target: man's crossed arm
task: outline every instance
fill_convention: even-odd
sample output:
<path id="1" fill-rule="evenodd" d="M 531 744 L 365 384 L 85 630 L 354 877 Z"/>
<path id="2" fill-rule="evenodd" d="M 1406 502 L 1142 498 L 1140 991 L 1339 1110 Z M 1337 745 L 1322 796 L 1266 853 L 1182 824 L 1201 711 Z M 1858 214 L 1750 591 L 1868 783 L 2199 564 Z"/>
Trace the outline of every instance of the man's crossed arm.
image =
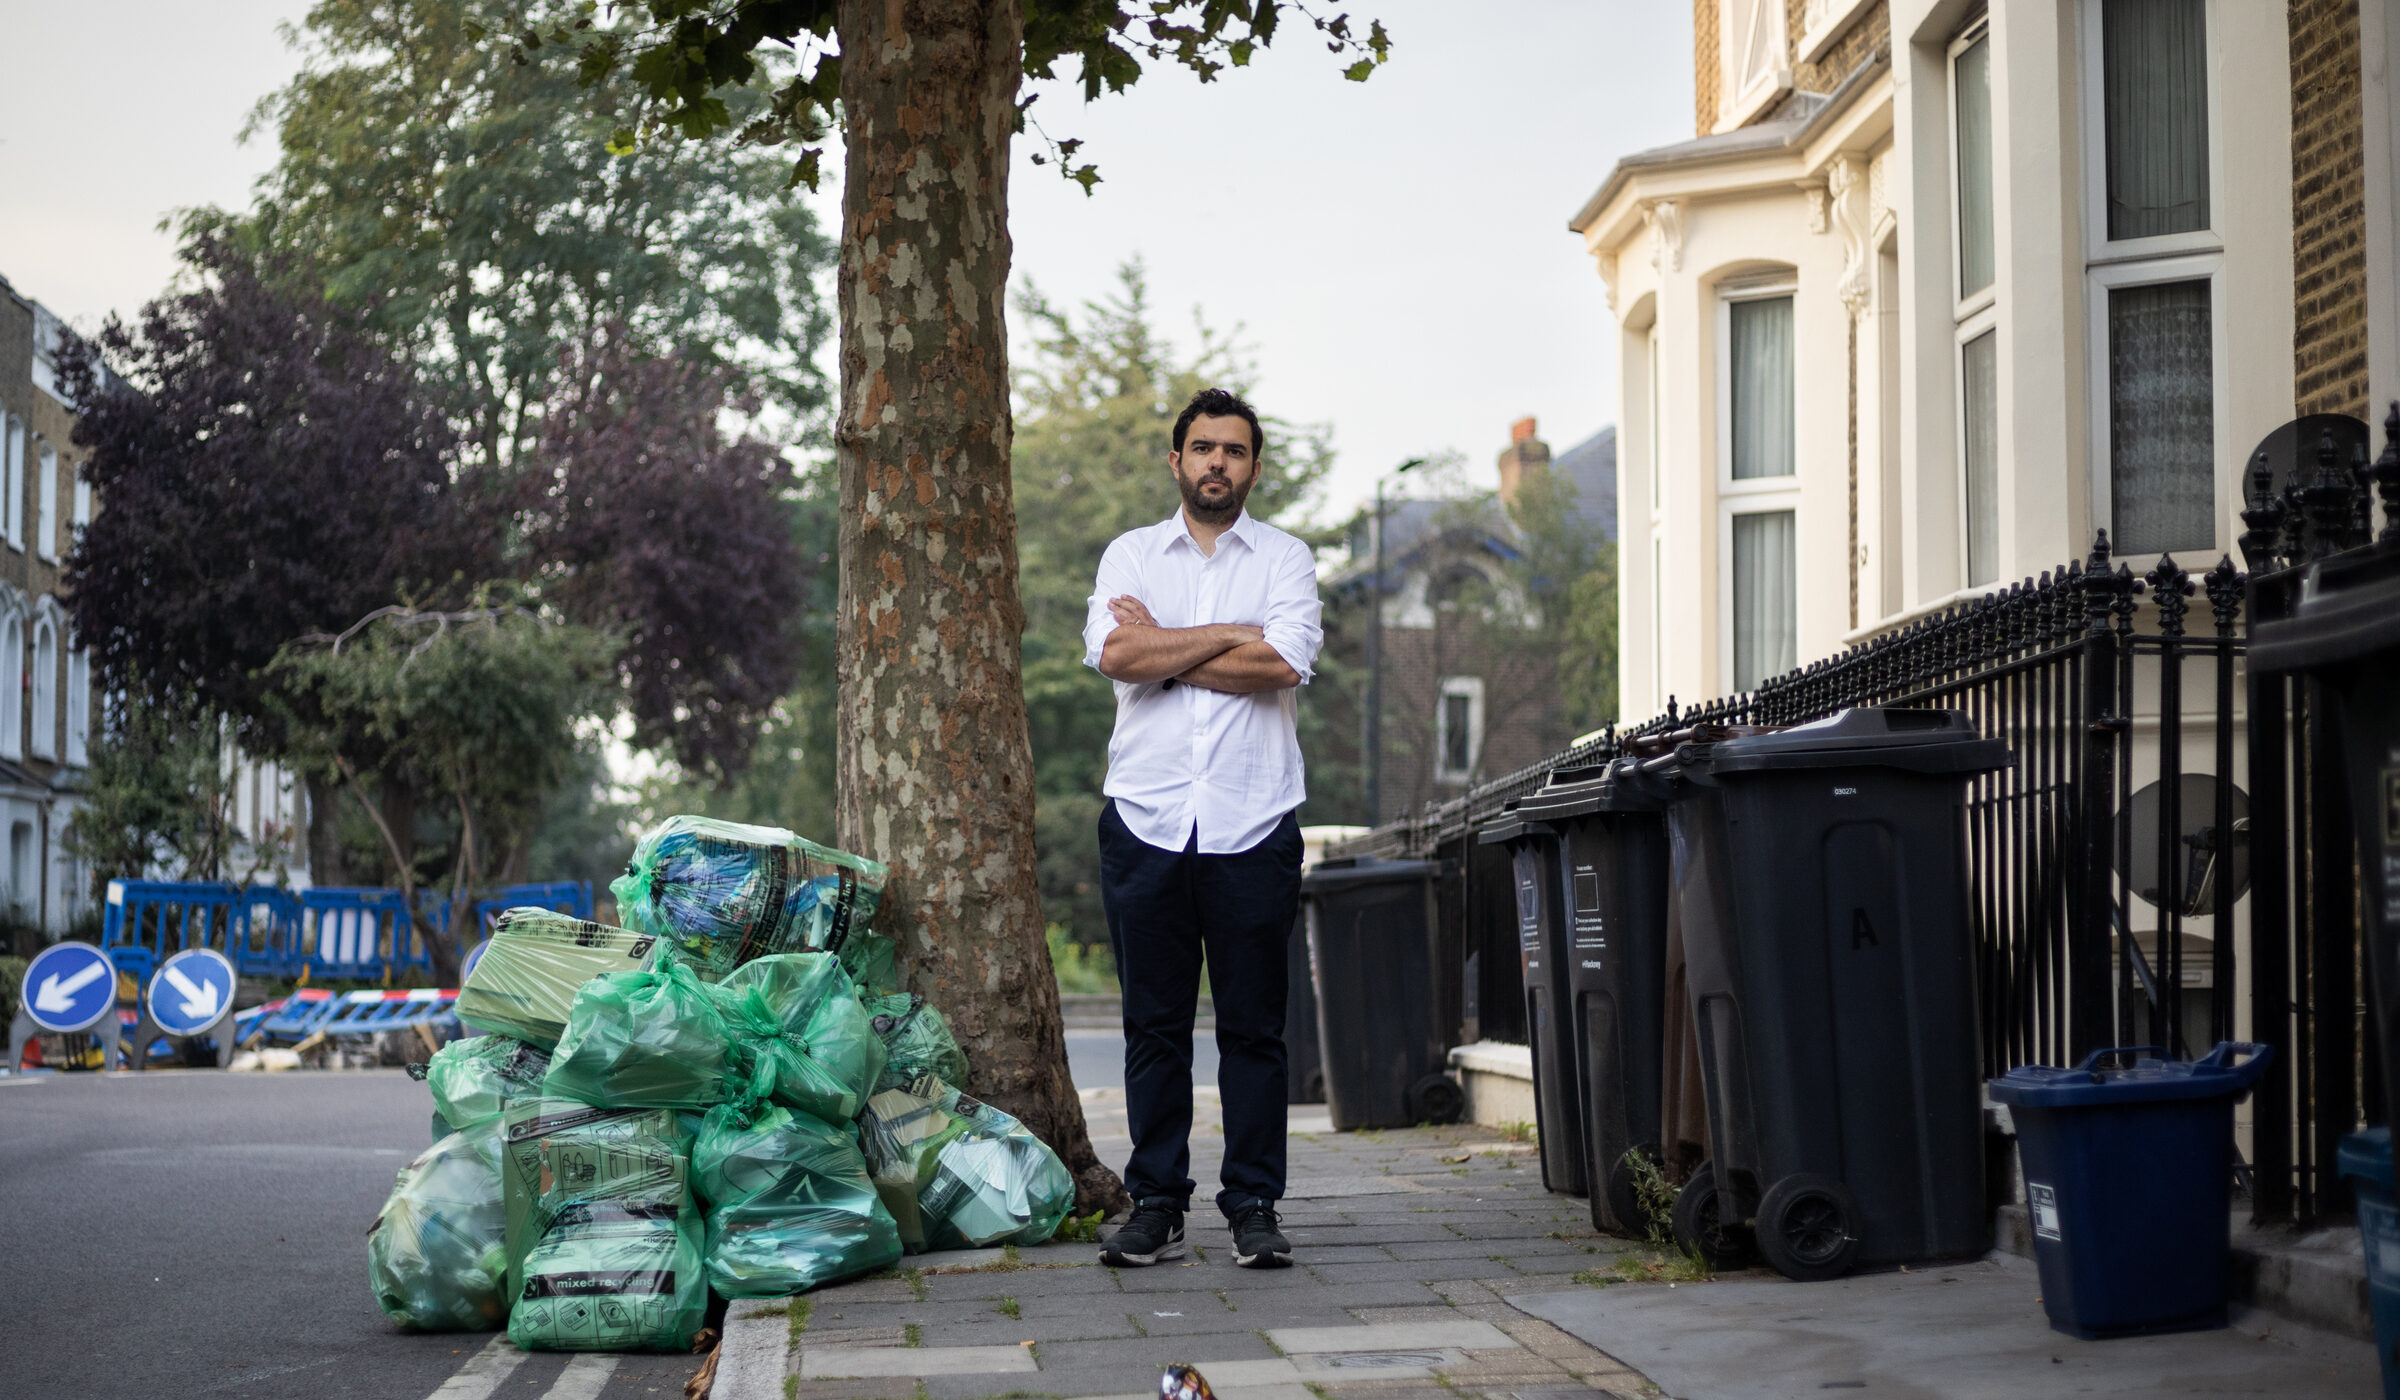
<path id="1" fill-rule="evenodd" d="M 1109 609 L 1119 624 L 1104 641 L 1099 670 L 1113 680 L 1140 684 L 1172 679 L 1226 693 L 1247 693 L 1294 688 L 1300 684 L 1300 677 L 1276 649 L 1265 642 L 1263 628 L 1246 624 L 1221 624 L 1175 629 L 1161 628 L 1141 601 L 1127 594 L 1110 600 Z"/>

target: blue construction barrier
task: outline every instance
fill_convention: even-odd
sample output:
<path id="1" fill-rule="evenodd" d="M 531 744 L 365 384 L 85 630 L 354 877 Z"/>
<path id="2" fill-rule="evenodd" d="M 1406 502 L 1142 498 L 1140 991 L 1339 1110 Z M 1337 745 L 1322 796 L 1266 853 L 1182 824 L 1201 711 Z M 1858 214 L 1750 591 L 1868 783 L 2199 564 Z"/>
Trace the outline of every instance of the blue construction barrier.
<path id="1" fill-rule="evenodd" d="M 595 916 L 591 883 L 584 880 L 500 887 L 476 903 L 477 939 L 489 937 L 495 931 L 500 914 L 511 907 L 535 907 L 550 909 L 577 919 L 590 920 Z"/>
<path id="2" fill-rule="evenodd" d="M 119 880 L 110 883 L 101 943 L 106 950 L 141 949 L 149 956 L 137 980 L 146 987 L 150 968 L 184 948 L 208 947 L 226 955 L 241 976 L 277 979 L 391 981 L 413 970 L 431 973 L 431 947 L 423 931 L 408 918 L 400 892 L 389 888 L 321 887 L 295 892 L 272 886 L 240 886 L 229 883 Z M 460 929 L 453 946 L 460 954 L 491 932 L 503 910 L 530 904 L 588 920 L 593 914 L 593 890 L 588 882 L 567 881 L 500 887 L 472 900 L 473 927 Z M 439 891 L 419 891 L 419 910 L 426 924 L 446 935 L 458 920 L 449 900 Z"/>
<path id="3" fill-rule="evenodd" d="M 400 890 L 381 888 L 317 887 L 298 893 L 300 919 L 299 946 L 307 951 L 306 969 L 311 980 L 388 980 L 410 969 L 431 970 L 431 949 L 410 915 Z"/>

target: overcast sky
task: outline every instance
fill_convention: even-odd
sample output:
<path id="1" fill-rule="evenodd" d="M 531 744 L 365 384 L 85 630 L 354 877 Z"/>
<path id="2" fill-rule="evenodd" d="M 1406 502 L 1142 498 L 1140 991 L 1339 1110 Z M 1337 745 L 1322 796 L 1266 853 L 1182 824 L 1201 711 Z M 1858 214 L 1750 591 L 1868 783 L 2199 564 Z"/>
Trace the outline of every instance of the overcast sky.
<path id="1" fill-rule="evenodd" d="M 1289 20 L 1277 48 L 1206 88 L 1169 69 L 1087 109 L 1067 84 L 1045 92 L 1033 111 L 1056 137 L 1081 137 L 1105 179 L 1093 198 L 1020 158 L 1012 181 L 1016 269 L 1060 302 L 1105 294 L 1125 258 L 1144 257 L 1161 320 L 1180 333 L 1197 305 L 1218 329 L 1238 327 L 1259 371 L 1257 402 L 1284 419 L 1330 423 L 1341 462 L 1328 498 L 1336 514 L 1371 492 L 1375 478 L 1403 459 L 1455 448 L 1484 483 L 1513 419 L 1534 413 L 1557 450 L 1615 420 L 1613 332 L 1601 281 L 1565 222 L 1622 153 L 1691 135 L 1690 7 L 1647 0 L 1348 0 L 1352 14 L 1382 16 L 1395 39 L 1393 60 L 1366 85 L 1342 82 L 1332 57 Z M 302 0 L 99 0 L 73 5 L 7 4 L 14 52 L 106 54 L 107 93 L 79 84 L 0 84 L 0 275 L 85 329 L 157 295 L 173 272 L 172 242 L 156 225 L 167 210 L 203 203 L 240 205 L 274 150 L 235 140 L 250 107 L 295 67 L 274 27 L 305 12 Z"/>

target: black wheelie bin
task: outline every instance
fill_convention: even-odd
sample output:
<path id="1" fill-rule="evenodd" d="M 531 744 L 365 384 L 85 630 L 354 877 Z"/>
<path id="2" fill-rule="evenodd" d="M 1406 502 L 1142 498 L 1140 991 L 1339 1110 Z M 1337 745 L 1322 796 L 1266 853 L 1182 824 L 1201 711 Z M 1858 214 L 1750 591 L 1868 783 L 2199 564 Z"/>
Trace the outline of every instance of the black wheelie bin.
<path id="1" fill-rule="evenodd" d="M 1674 780 L 1668 820 L 1710 1129 L 1711 1158 L 1687 1183 L 1674 1213 L 1679 1241 L 1723 1261 L 1756 1250 L 1788 1278 L 1825 1280 L 1862 1264 L 1980 1255 L 1988 1249 L 1976 992 L 1964 823 L 1968 780 L 2012 761 L 2002 742 L 1982 739 L 1963 712 L 1860 708 L 1791 729 L 1683 746 L 1656 767 Z"/>
<path id="2" fill-rule="evenodd" d="M 2383 543 L 2328 558 L 2310 567 L 2289 617 L 2255 624 L 2249 664 L 2254 677 L 2288 672 L 2316 680 L 2336 715 L 2356 837 L 2370 1003 L 2376 1018 L 2386 1109 L 2400 1102 L 2400 683 L 2400 542 L 2388 529 Z M 2386 461 L 2400 457 L 2400 403 L 2387 427 Z"/>
<path id="3" fill-rule="evenodd" d="M 1520 805 L 1523 818 L 1552 826 L 1558 833 L 1566 928 L 1566 973 L 1574 1069 L 1586 1151 L 1585 1174 L 1595 1227 L 1634 1237 L 1648 1234 L 1649 1220 L 1640 1189 L 1644 1177 L 1657 1178 L 1661 1167 L 1662 1024 L 1670 866 L 1665 819 L 1665 783 L 1641 773 L 1638 761 L 1626 759 L 1605 766 L 1564 770 Z"/>
<path id="4" fill-rule="evenodd" d="M 1510 853 L 1514 878 L 1519 956 L 1523 975 L 1526 1037 L 1531 1050 L 1542 1182 L 1548 1191 L 1586 1195 L 1585 1148 L 1576 1078 L 1571 995 L 1568 987 L 1561 851 L 1556 828 L 1525 816 L 1519 804 L 1513 803 L 1478 832 L 1479 843 L 1503 847 Z"/>
<path id="5" fill-rule="evenodd" d="M 1441 862 L 1360 857 L 1323 860 L 1302 876 L 1303 907 L 1318 1010 L 1318 1045 L 1329 1117 L 1337 1131 L 1455 1122 L 1464 1108 L 1463 1091 L 1445 1071 L 1455 1029 L 1443 1010 L 1457 1001 L 1447 985 L 1434 892 Z"/>

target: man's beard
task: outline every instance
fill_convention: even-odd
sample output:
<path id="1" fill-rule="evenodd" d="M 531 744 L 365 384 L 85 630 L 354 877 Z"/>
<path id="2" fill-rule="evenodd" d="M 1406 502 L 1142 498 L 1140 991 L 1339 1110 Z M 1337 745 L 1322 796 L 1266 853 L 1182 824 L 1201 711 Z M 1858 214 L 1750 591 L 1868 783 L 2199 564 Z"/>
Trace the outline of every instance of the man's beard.
<path id="1" fill-rule="evenodd" d="M 1228 474 L 1205 474 L 1197 481 L 1184 478 L 1178 472 L 1176 479 L 1186 509 L 1194 521 L 1210 525 L 1228 524 L 1237 517 L 1256 478 L 1255 473 L 1248 482 L 1233 484 Z M 1229 493 L 1220 503 L 1211 504 L 1201 494 L 1201 489 L 1212 478 L 1228 485 Z"/>

